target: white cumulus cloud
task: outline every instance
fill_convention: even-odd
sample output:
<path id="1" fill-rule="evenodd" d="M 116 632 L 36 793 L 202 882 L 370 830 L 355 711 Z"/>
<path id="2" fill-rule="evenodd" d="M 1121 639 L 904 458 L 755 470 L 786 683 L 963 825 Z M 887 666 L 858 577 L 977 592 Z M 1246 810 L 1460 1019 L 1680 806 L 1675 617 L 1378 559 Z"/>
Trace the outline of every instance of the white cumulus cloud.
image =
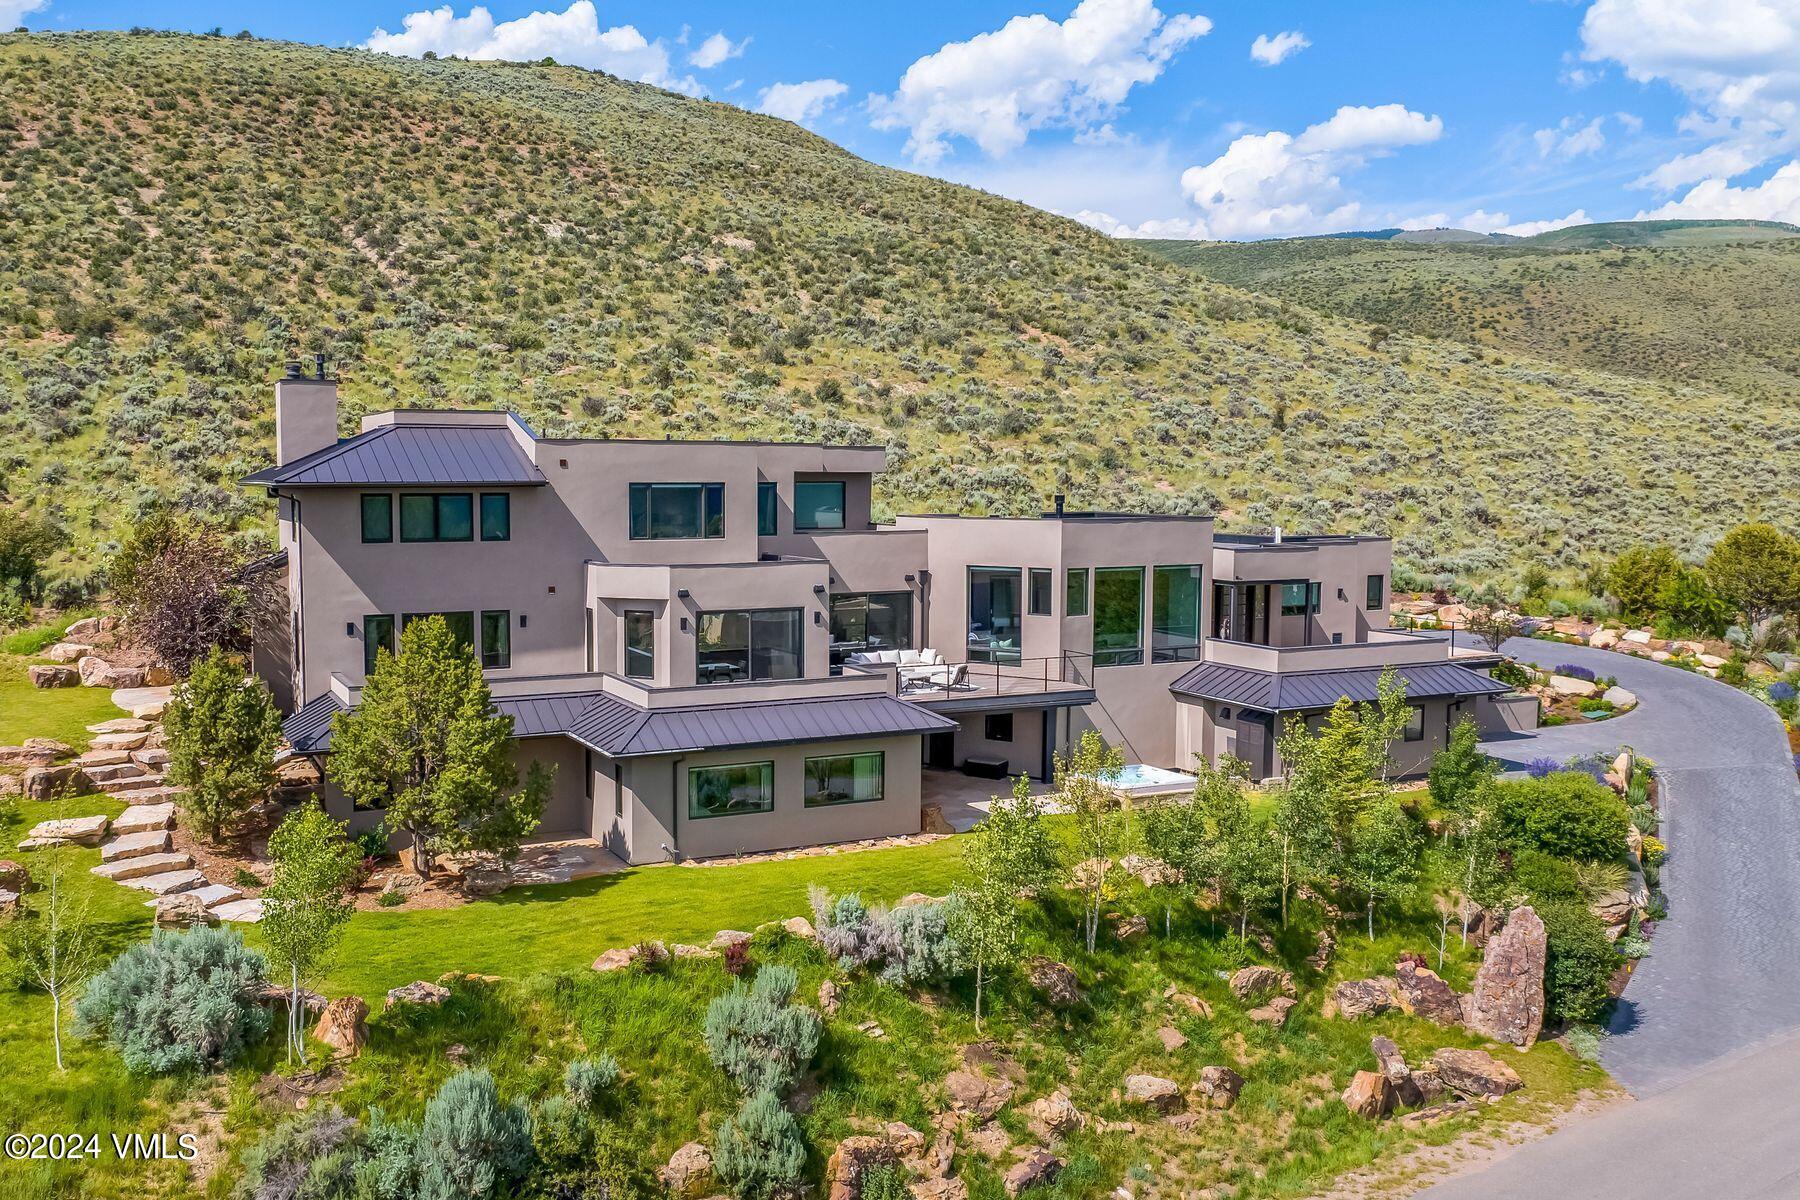
<path id="1" fill-rule="evenodd" d="M 747 37 L 735 43 L 722 32 L 715 32 L 703 41 L 689 56 L 689 63 L 698 69 L 711 69 L 727 61 L 741 56 L 747 48 L 751 40 Z"/>
<path id="2" fill-rule="evenodd" d="M 49 0 L 0 0 L 0 32 L 9 32 L 13 29 L 19 27 L 24 17 L 31 13 L 40 11 L 48 6 Z"/>
<path id="3" fill-rule="evenodd" d="M 1265 34 L 1258 35 L 1252 44 L 1250 54 L 1252 59 L 1266 66 L 1274 66 L 1311 45 L 1310 41 L 1300 31 L 1282 31 L 1272 36 Z"/>
<path id="4" fill-rule="evenodd" d="M 1578 117 L 1567 117 L 1556 126 L 1537 130 L 1533 135 L 1540 157 L 1570 158 L 1597 153 L 1605 147 L 1604 117 L 1596 117 L 1584 123 Z"/>
<path id="5" fill-rule="evenodd" d="M 487 7 L 476 5 L 460 18 L 450 5 L 409 13 L 402 18 L 402 32 L 392 34 L 379 26 L 364 44 L 367 50 L 416 58 L 428 52 L 480 60 L 531 61 L 548 57 L 566 65 L 602 70 L 623 77 L 694 94 L 704 91 L 692 77 L 677 77 L 671 67 L 669 49 L 660 39 L 650 40 L 631 24 L 602 29 L 593 0 L 575 0 L 562 12 L 535 11 L 524 17 L 497 23 Z"/>
<path id="6" fill-rule="evenodd" d="M 1522 222 L 1502 226 L 1492 231 L 1520 237 L 1528 237 L 1540 233 L 1569 226 L 1593 223 L 1593 219 L 1581 208 L 1561 218 Z"/>
<path id="7" fill-rule="evenodd" d="M 848 91 L 847 85 L 834 79 L 825 78 L 795 83 L 777 83 L 761 90 L 759 97 L 759 112 L 804 125 L 820 116 Z"/>
<path id="8" fill-rule="evenodd" d="M 1062 23 L 1041 14 L 1014 17 L 998 30 L 946 45 L 910 65 L 892 95 L 870 97 L 869 107 L 876 128 L 908 130 L 906 153 L 921 164 L 934 164 L 951 152 L 951 138 L 966 138 L 990 156 L 1000 157 L 1022 145 L 1032 131 L 1057 125 L 1082 130 L 1101 124 L 1118 110 L 1134 86 L 1155 81 L 1182 48 L 1210 31 L 1212 22 L 1203 16 L 1177 15 L 1165 18 L 1150 0 L 1083 0 Z"/>
<path id="9" fill-rule="evenodd" d="M 1752 186 L 1732 186 L 1723 178 L 1708 179 L 1694 186 L 1684 195 L 1657 208 L 1638 213 L 1637 219 L 1757 219 L 1800 223 L 1800 161 L 1789 161 L 1760 184 Z"/>

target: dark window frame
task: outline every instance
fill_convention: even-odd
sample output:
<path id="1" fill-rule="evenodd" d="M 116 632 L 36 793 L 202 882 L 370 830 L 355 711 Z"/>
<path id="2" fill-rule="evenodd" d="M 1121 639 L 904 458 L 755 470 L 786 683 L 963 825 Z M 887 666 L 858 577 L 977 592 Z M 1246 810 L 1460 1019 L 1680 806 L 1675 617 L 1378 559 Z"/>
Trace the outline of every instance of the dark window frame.
<path id="1" fill-rule="evenodd" d="M 1415 742 L 1425 740 L 1424 721 L 1425 709 L 1422 704 L 1410 704 L 1408 719 L 1403 732 L 1403 742 Z"/>
<path id="2" fill-rule="evenodd" d="M 798 679 L 805 677 L 805 651 L 806 633 L 805 610 L 797 607 L 772 607 L 774 608 L 704 610 L 695 615 L 695 680 L 697 685 L 725 682 L 747 682 Z M 708 617 L 743 616 L 746 620 L 746 635 L 744 648 L 745 672 L 741 679 L 707 679 L 705 669 L 710 665 L 699 660 L 701 655 L 709 652 L 701 649 L 702 630 Z M 794 675 L 757 675 L 756 616 L 767 614 L 787 614 L 797 635 L 793 647 Z"/>
<path id="3" fill-rule="evenodd" d="M 411 544 L 450 543 L 472 542 L 475 538 L 477 524 L 474 494 L 466 492 L 399 493 L 399 507 L 401 511 L 400 542 Z M 432 528 L 430 536 L 410 537 L 406 535 L 405 510 L 407 500 L 431 499 Z M 468 518 L 469 530 L 468 535 L 457 537 L 443 537 L 445 502 L 459 499 L 469 506 Z"/>
<path id="4" fill-rule="evenodd" d="M 511 520 L 510 505 L 510 494 L 502 492 L 480 493 L 477 503 L 477 518 L 478 536 L 481 541 L 488 542 L 510 541 Z M 490 501 L 498 501 L 503 523 L 503 529 L 492 537 L 488 532 L 488 513 Z"/>
<path id="5" fill-rule="evenodd" d="M 511 610 L 480 610 L 478 616 L 479 661 L 483 670 L 503 670 L 511 668 Z M 499 617 L 498 625 L 504 641 L 504 649 L 495 649 L 489 645 L 490 618 Z"/>
<path id="6" fill-rule="evenodd" d="M 403 635 L 405 628 L 415 620 L 436 616 L 444 617 L 452 626 L 452 633 L 456 632 L 455 623 L 450 619 L 460 617 L 468 619 L 468 636 L 464 644 L 474 652 L 479 664 L 480 658 L 480 651 L 478 643 L 479 633 L 477 610 L 423 610 L 419 611 L 401 613 L 397 625 L 397 635 Z"/>
<path id="7" fill-rule="evenodd" d="M 1016 666 L 1022 662 L 1024 608 L 1026 603 L 1025 588 L 1025 573 L 1023 568 L 971 564 L 965 571 L 965 582 L 967 603 L 965 624 L 966 656 L 970 662 L 990 662 Z M 976 585 L 974 577 L 976 572 L 982 572 L 991 577 L 1002 576 L 1013 580 L 1016 608 L 1010 617 L 1018 626 L 1018 644 L 1009 648 L 996 646 L 991 631 L 987 643 L 971 641 L 974 631 Z M 992 577 L 987 582 L 989 600 L 988 617 L 992 618 Z"/>
<path id="8" fill-rule="evenodd" d="M 628 486 L 627 525 L 628 540 L 637 541 L 686 540 L 716 540 L 726 537 L 725 483 L 720 482 L 652 481 L 648 482 L 631 482 Z M 699 533 L 659 534 L 652 531 L 652 500 L 658 490 L 694 489 L 699 491 Z"/>
<path id="9" fill-rule="evenodd" d="M 743 762 L 700 765 L 688 767 L 686 805 L 688 820 L 702 820 L 733 816 L 766 814 L 774 811 L 775 801 L 774 772 L 774 760 L 752 760 Z M 708 812 L 698 811 L 695 804 L 696 788 L 696 777 L 704 772 L 720 772 L 758 767 L 762 776 L 759 782 L 766 786 L 766 800 L 757 808 L 728 809 Z"/>
<path id="10" fill-rule="evenodd" d="M 1367 576 L 1365 598 L 1365 611 L 1373 611 L 1381 609 L 1385 603 L 1386 593 L 1386 576 L 1381 574 L 1371 574 Z"/>
<path id="11" fill-rule="evenodd" d="M 1065 582 L 1065 617 L 1084 617 L 1090 614 L 1090 590 L 1089 568 L 1067 568 Z"/>
<path id="12" fill-rule="evenodd" d="M 794 483 L 795 495 L 793 507 L 794 513 L 794 527 L 796 531 L 834 531 L 848 528 L 847 489 L 845 481 L 840 479 L 808 480 L 795 479 Z M 802 489 L 836 488 L 838 520 L 836 524 L 823 524 L 804 519 L 802 514 L 812 511 L 802 502 Z"/>
<path id="13" fill-rule="evenodd" d="M 361 531 L 361 539 L 364 544 L 388 544 L 394 542 L 395 503 L 393 493 L 379 492 L 381 493 L 362 493 L 360 497 Z M 385 508 L 385 536 L 373 537 L 369 536 L 370 523 L 369 508 L 371 501 L 379 501 Z"/>
<path id="14" fill-rule="evenodd" d="M 1166 564 L 1151 567 L 1150 607 L 1151 662 L 1175 662 L 1198 661 L 1205 637 L 1204 616 L 1205 579 L 1204 568 L 1199 564 Z M 1172 641 L 1166 645 L 1157 645 L 1159 636 L 1172 637 L 1168 632 L 1158 630 L 1158 584 L 1168 572 L 1188 572 L 1188 578 L 1194 582 L 1193 641 Z"/>
<path id="15" fill-rule="evenodd" d="M 757 487 L 758 537 L 777 536 L 779 532 L 779 492 L 776 482 L 759 481 Z"/>
<path id="16" fill-rule="evenodd" d="M 1037 616 L 1054 616 L 1054 571 L 1050 568 L 1027 568 L 1026 592 L 1027 596 L 1027 614 Z"/>
<path id="17" fill-rule="evenodd" d="M 366 614 L 363 619 L 364 669 L 365 678 L 374 671 L 377 648 L 386 648 L 390 655 L 397 653 L 398 622 L 393 614 Z M 370 636 L 385 623 L 385 636 L 372 641 Z"/>
<path id="18" fill-rule="evenodd" d="M 828 600 L 828 630 L 833 668 L 840 668 L 845 657 L 852 653 L 914 648 L 914 597 L 910 589 L 884 592 L 833 593 Z M 904 635 L 882 640 L 884 644 L 874 646 L 869 635 L 872 614 L 877 610 L 877 601 L 883 614 L 903 613 Z M 860 602 L 861 637 L 852 637 L 851 619 L 858 615 L 857 602 Z"/>
<path id="19" fill-rule="evenodd" d="M 1094 567 L 1094 593 L 1092 607 L 1095 614 L 1093 625 L 1093 663 L 1096 667 L 1142 665 L 1144 661 L 1145 607 L 1147 596 L 1146 569 L 1140 566 Z M 1101 632 L 1099 595 L 1102 575 L 1122 577 L 1136 575 L 1138 596 L 1136 616 L 1136 639 L 1133 645 L 1102 649 L 1098 643 Z"/>
<path id="20" fill-rule="evenodd" d="M 652 610 L 628 609 L 623 614 L 622 659 L 626 678 L 655 679 L 655 614 Z M 633 647 L 633 622 L 640 618 L 648 625 L 649 641 L 647 647 Z M 642 661 L 641 655 L 647 651 L 648 657 L 648 671 L 635 670 L 633 661 Z M 634 660 L 634 650 L 641 656 Z"/>
<path id="21" fill-rule="evenodd" d="M 1015 725 L 1013 712 L 987 713 L 984 718 L 983 737 L 987 742 L 1010 743 L 1014 740 Z"/>
<path id="22" fill-rule="evenodd" d="M 865 803 L 878 803 L 885 800 L 885 751 L 861 751 L 806 757 L 802 765 L 802 791 L 803 809 L 828 808 Z M 875 759 L 876 794 L 872 796 L 852 796 L 842 799 L 814 799 L 812 788 L 814 777 L 814 765 L 846 760 L 851 763 L 851 785 L 853 789 L 856 782 L 856 761 Z"/>

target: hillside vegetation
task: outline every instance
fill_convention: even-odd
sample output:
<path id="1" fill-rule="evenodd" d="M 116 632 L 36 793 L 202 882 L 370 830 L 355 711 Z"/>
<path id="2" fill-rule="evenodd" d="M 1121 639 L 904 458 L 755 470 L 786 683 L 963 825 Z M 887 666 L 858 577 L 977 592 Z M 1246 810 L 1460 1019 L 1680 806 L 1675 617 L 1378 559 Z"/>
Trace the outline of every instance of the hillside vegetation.
<path id="1" fill-rule="evenodd" d="M 1800 524 L 1800 499 L 1768 482 L 1800 474 L 1800 420 L 1782 404 L 1694 387 L 1671 387 L 1404 335 L 1377 343 L 1366 326 L 1232 289 L 1028 206 L 866 163 L 793 125 L 572 68 L 382 58 L 362 52 L 182 35 L 0 35 L 0 482 L 10 503 L 56 514 L 72 537 L 61 571 L 79 578 L 126 522 L 168 500 L 262 532 L 272 519 L 268 499 L 235 480 L 270 457 L 272 380 L 286 357 L 324 352 L 345 376 L 346 421 L 392 405 L 512 406 L 547 433 L 882 440 L 891 450 L 878 510 L 1034 511 L 1060 491 L 1075 505 L 1219 513 L 1222 525 L 1394 531 L 1402 560 L 1428 570 L 1486 575 L 1527 557 L 1574 565 L 1648 536 L 1691 546 L 1751 513 Z"/>
<path id="2" fill-rule="evenodd" d="M 1800 236 L 1800 229 L 1775 223 L 1644 222 L 1578 227 L 1508 244 L 1405 243 L 1396 240 L 1298 239 L 1255 243 L 1146 242 L 1152 252 L 1218 281 L 1281 297 L 1311 308 L 1403 330 L 1645 379 L 1735 392 L 1749 399 L 1791 403 L 1800 393 Z"/>

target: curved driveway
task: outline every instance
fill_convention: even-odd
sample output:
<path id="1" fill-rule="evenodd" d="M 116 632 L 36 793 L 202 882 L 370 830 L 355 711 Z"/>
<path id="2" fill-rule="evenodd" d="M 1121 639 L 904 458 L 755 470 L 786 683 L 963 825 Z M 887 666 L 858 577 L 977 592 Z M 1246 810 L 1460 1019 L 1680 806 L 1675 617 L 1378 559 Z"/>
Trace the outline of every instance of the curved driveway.
<path id="1" fill-rule="evenodd" d="M 1609 721 L 1544 729 L 1533 736 L 1487 742 L 1486 750 L 1516 767 L 1539 756 L 1563 757 L 1627 745 L 1656 762 L 1662 789 L 1662 835 L 1671 850 L 1660 881 L 1670 908 L 1625 994 L 1602 1048 L 1602 1060 L 1614 1077 L 1642 1101 L 1583 1123 L 1504 1158 L 1483 1172 L 1431 1188 L 1425 1195 L 1444 1200 L 1631 1195 L 1637 1181 L 1660 1199 L 1800 1196 L 1800 1035 L 1800 997 L 1800 789 L 1779 718 L 1765 704 L 1713 680 L 1622 654 L 1529 639 L 1507 642 L 1505 652 L 1548 669 L 1571 662 L 1614 677 L 1641 700 L 1639 709 Z"/>

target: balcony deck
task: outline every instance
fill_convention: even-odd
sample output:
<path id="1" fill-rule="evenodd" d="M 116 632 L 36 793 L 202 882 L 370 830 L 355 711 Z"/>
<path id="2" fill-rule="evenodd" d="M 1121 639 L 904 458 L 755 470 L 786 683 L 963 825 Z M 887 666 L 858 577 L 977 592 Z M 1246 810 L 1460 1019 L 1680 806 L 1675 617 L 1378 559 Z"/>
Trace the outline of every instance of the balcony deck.
<path id="1" fill-rule="evenodd" d="M 889 676 L 900 699 L 946 714 L 1086 705 L 1095 701 L 1091 663 L 1084 661 L 1087 656 L 1070 653 L 1062 656 L 1021 660 L 1017 663 L 961 662 L 925 670 L 915 669 L 911 680 L 891 665 L 861 669 Z"/>

